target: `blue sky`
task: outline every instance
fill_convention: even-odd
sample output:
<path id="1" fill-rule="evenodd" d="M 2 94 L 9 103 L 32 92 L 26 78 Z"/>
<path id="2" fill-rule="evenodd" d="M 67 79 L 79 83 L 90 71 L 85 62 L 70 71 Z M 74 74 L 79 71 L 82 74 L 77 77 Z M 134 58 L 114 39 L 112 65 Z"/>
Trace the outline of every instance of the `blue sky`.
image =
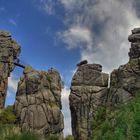
<path id="1" fill-rule="evenodd" d="M 43 0 L 0 0 L 0 30 L 5 30 L 11 32 L 13 37 L 21 46 L 22 51 L 20 57 L 25 64 L 29 64 L 36 69 L 42 70 L 46 70 L 51 67 L 58 69 L 65 83 L 65 87 L 62 93 L 63 112 L 65 117 L 65 129 L 64 134 L 66 135 L 71 133 L 70 122 L 70 113 L 68 109 L 68 99 L 70 82 L 73 74 L 76 68 L 76 64 L 81 60 L 86 59 L 91 63 L 99 63 L 103 65 L 103 71 L 109 73 L 115 68 L 116 68 L 121 64 L 125 64 L 128 60 L 128 56 L 127 54 L 130 48 L 130 44 L 127 40 L 128 35 L 131 34 L 131 30 L 135 27 L 140 27 L 140 11 L 139 13 L 140 2 L 137 0 L 91 0 Z M 17 86 L 17 82 L 22 72 L 21 68 L 16 68 L 9 79 L 9 87 L 6 105 L 13 104 L 15 98 L 15 94 Z"/>
<path id="2" fill-rule="evenodd" d="M 62 15 L 65 15 L 63 9 L 64 8 L 60 8 L 60 13 L 57 14 L 59 15 L 48 15 L 39 5 L 40 3 L 33 0 L 23 0 L 25 1 L 17 0 L 13 0 L 12 2 L 9 0 L 1 0 L 0 3 L 1 8 L 0 13 L 0 25 L 1 29 L 10 31 L 15 39 L 21 44 L 22 48 L 21 59 L 27 63 L 38 69 L 47 69 L 47 68 L 52 66 L 62 71 L 63 72 L 67 69 L 72 69 L 76 63 L 75 60 L 78 61 L 79 57 L 79 55 L 78 51 L 74 50 L 77 53 L 74 55 L 73 51 L 67 51 L 67 49 L 61 46 L 65 46 L 62 42 L 58 41 L 57 37 L 57 33 L 65 28 L 63 24 L 63 20 Z"/>

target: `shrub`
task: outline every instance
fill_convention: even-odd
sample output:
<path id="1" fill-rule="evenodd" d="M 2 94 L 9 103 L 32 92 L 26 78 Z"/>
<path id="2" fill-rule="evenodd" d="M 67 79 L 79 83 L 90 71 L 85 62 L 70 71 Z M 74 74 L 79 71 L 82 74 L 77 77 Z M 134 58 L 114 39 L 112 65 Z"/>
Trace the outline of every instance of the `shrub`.
<path id="1" fill-rule="evenodd" d="M 66 140 L 74 140 L 74 137 L 72 135 L 68 135 L 65 139 Z"/>
<path id="2" fill-rule="evenodd" d="M 135 97 L 130 101 L 126 104 L 120 105 L 117 110 L 113 111 L 106 111 L 106 113 L 102 112 L 100 109 L 94 119 L 95 119 L 93 122 L 93 130 L 92 137 L 89 139 L 96 140 L 140 140 L 140 96 L 138 93 L 136 97 Z M 105 118 L 104 116 L 105 114 Z"/>
<path id="3" fill-rule="evenodd" d="M 19 133 L 20 132 L 17 133 L 14 131 L 16 127 L 15 125 L 7 124 L 3 124 L 5 125 L 0 125 L 0 140 L 40 140 L 38 136 L 30 132 L 29 132 L 23 131 L 25 132 Z"/>
<path id="4" fill-rule="evenodd" d="M 23 132 L 19 135 L 19 136 L 18 140 L 41 140 L 38 138 L 40 137 L 35 134 L 30 132 L 25 132 L 27 131 Z"/>
<path id="5" fill-rule="evenodd" d="M 8 106 L 7 108 L 3 109 L 1 113 L 0 114 L 0 124 L 14 124 L 16 120 L 16 117 L 14 113 L 13 114 L 13 110 L 12 106 Z"/>
<path id="6" fill-rule="evenodd" d="M 47 137 L 46 140 L 59 140 L 59 138 L 58 137 L 54 135 L 51 135 Z"/>

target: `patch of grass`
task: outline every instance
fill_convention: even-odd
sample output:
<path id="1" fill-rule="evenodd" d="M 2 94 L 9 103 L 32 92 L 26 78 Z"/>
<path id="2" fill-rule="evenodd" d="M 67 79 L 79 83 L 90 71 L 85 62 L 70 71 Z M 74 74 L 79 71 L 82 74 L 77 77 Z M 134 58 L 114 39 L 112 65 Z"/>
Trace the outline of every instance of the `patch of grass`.
<path id="1" fill-rule="evenodd" d="M 13 111 L 13 107 L 12 106 L 8 106 L 8 107 L 2 110 L 0 114 L 0 124 L 14 124 L 16 120 L 16 117 Z"/>
<path id="2" fill-rule="evenodd" d="M 58 140 L 60 139 L 56 136 L 51 134 L 44 140 Z"/>
<path id="3" fill-rule="evenodd" d="M 74 137 L 72 135 L 68 135 L 65 139 L 66 140 L 74 140 Z"/>
<path id="4" fill-rule="evenodd" d="M 19 139 L 17 140 L 40 140 L 39 136 L 36 135 L 36 134 L 29 132 L 23 132 L 19 135 Z"/>
<path id="5" fill-rule="evenodd" d="M 126 104 L 124 105 L 120 105 L 118 109 L 114 111 L 108 111 L 102 110 L 102 114 L 101 111 L 100 109 L 95 117 L 95 121 L 94 119 L 92 130 L 93 129 L 92 137 L 89 139 L 94 140 L 140 140 L 140 96 L 138 93 L 137 96 L 132 100 Z"/>
<path id="6" fill-rule="evenodd" d="M 40 140 L 38 136 L 30 132 L 26 132 L 26 131 L 21 133 L 19 132 L 14 131 L 16 130 L 16 126 L 11 124 L 3 124 L 5 125 L 0 125 L 0 140 Z"/>

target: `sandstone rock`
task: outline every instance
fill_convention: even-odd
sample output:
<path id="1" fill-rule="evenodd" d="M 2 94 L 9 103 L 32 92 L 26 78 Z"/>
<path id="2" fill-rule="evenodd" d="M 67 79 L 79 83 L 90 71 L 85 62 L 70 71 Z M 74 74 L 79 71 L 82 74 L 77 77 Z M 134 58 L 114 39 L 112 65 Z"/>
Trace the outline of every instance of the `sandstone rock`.
<path id="1" fill-rule="evenodd" d="M 131 46 L 129 54 L 130 59 L 133 58 L 131 59 L 136 58 L 140 57 L 140 43 L 132 43 Z"/>
<path id="2" fill-rule="evenodd" d="M 131 46 L 129 54 L 130 58 L 130 59 L 137 58 L 137 60 L 140 56 L 140 38 L 139 40 L 140 36 L 140 31 L 139 33 L 140 28 L 137 28 L 133 30 L 132 31 L 133 34 L 128 37 L 128 39 L 131 43 Z"/>
<path id="3" fill-rule="evenodd" d="M 140 28 L 135 28 L 132 30 L 132 34 L 135 34 L 140 33 Z"/>
<path id="4" fill-rule="evenodd" d="M 138 90 L 140 90 L 140 39 L 139 41 L 140 35 L 140 28 L 137 28 L 133 30 L 132 31 L 133 34 L 128 37 L 129 41 L 132 42 L 129 54 L 130 59 L 128 63 L 119 67 L 119 69 L 114 70 L 111 74 L 110 87 L 110 91 L 108 95 L 108 99 L 109 103 L 113 106 L 117 105 L 116 106 L 121 103 L 124 103 L 131 99 L 135 95 Z"/>
<path id="5" fill-rule="evenodd" d="M 140 42 L 140 33 L 136 33 L 138 34 L 133 34 L 128 37 L 128 40 L 131 42 Z"/>
<path id="6" fill-rule="evenodd" d="M 70 99 L 70 105 L 72 121 L 72 132 L 74 136 L 75 140 L 85 140 L 90 139 L 91 133 L 91 131 L 94 131 L 94 128 L 91 129 L 92 121 L 94 121 L 94 117 L 96 114 L 98 109 L 102 109 L 99 107 L 105 106 L 107 110 L 113 109 L 113 110 L 121 104 L 126 103 L 135 96 L 140 89 L 140 28 L 134 28 L 136 29 L 132 30 L 132 35 L 129 36 L 128 39 L 131 43 L 131 47 L 130 49 L 129 56 L 130 58 L 128 63 L 124 65 L 122 65 L 117 69 L 113 70 L 111 74 L 110 81 L 110 86 L 111 87 L 107 88 L 108 84 L 108 75 L 104 73 L 102 73 L 102 66 L 97 64 L 91 64 L 77 65 L 79 66 L 77 71 L 73 77 L 71 85 L 71 91 L 69 99 Z"/>
<path id="7" fill-rule="evenodd" d="M 33 131 L 39 134 L 44 137 L 46 137 L 51 134 L 55 134 L 56 135 L 61 139 L 62 139 L 63 130 L 64 126 L 63 121 L 63 115 L 61 111 L 61 79 L 59 74 L 56 70 L 52 69 L 47 72 L 34 70 L 33 68 L 28 66 L 29 67 L 26 67 L 23 73 L 24 73 L 18 85 L 18 87 L 15 104 L 14 105 L 14 109 L 17 116 L 19 125 L 23 129 L 21 130 L 26 129 L 30 131 Z M 50 85 L 54 84 L 54 86 Z"/>
<path id="8" fill-rule="evenodd" d="M 6 95 L 7 90 L 8 78 L 10 76 L 10 72 L 12 72 L 15 66 L 14 63 L 19 55 L 20 51 L 20 46 L 11 38 L 11 34 L 8 32 L 0 31 L 0 109 L 2 109 L 4 107 Z"/>
<path id="9" fill-rule="evenodd" d="M 87 85 L 91 86 L 89 85 L 105 86 L 108 84 L 107 79 L 108 79 L 108 75 L 104 73 L 101 73 L 102 69 L 101 65 L 95 64 L 85 64 L 87 65 L 83 65 L 79 67 L 77 71 L 73 77 L 72 82 L 72 86 L 80 85 L 84 84 L 82 85 Z"/>
<path id="10" fill-rule="evenodd" d="M 73 79 L 71 85 L 71 91 L 69 99 L 70 99 L 70 106 L 72 121 L 72 132 L 74 136 L 75 140 L 87 140 L 91 136 L 92 130 L 91 128 L 92 124 L 93 123 L 91 123 L 99 107 L 104 105 L 105 101 L 105 98 L 108 92 L 108 87 L 107 89 L 108 83 L 108 74 L 102 73 L 102 66 L 97 64 L 85 64 L 80 66 L 79 65 L 77 72 L 74 74 Z"/>

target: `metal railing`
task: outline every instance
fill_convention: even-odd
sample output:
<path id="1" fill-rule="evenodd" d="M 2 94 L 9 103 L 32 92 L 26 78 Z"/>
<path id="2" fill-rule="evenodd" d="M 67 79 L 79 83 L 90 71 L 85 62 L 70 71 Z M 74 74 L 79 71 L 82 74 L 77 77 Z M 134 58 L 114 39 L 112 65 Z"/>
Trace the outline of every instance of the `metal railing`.
<path id="1" fill-rule="evenodd" d="M 8 61 L 0 60 L 0 62 L 7 63 L 13 63 L 15 65 L 20 67 L 24 69 L 25 67 L 25 65 L 19 63 L 20 60 L 18 58 L 17 62 L 12 62 Z"/>

